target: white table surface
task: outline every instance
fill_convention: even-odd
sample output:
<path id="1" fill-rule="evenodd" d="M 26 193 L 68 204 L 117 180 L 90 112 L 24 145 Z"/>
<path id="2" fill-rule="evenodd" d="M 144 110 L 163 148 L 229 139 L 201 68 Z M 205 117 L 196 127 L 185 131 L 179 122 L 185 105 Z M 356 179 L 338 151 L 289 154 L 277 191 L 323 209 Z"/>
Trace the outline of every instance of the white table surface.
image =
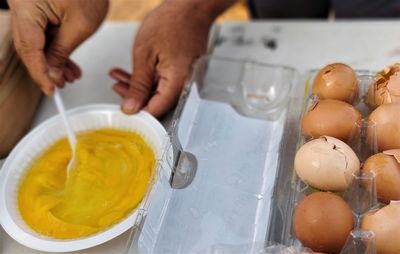
<path id="1" fill-rule="evenodd" d="M 389 64 L 393 63 L 400 58 L 400 22 L 390 21 L 376 22 L 281 22 L 269 21 L 271 22 L 245 23 L 226 23 L 220 28 L 218 38 L 223 42 L 214 48 L 213 54 L 240 58 L 248 57 L 271 63 L 288 65 L 296 68 L 301 72 L 314 68 L 318 68 L 326 64 L 334 62 L 345 62 L 358 69 L 365 69 L 378 70 Z M 119 66 L 131 71 L 131 47 L 137 24 L 133 23 L 105 23 L 97 34 L 85 43 L 74 53 L 73 58 L 81 65 L 84 75 L 82 79 L 62 91 L 66 106 L 70 108 L 85 104 L 100 103 L 120 103 L 120 98 L 110 90 L 113 83 L 108 76 L 108 70 L 114 66 Z M 129 232 L 99 246 L 78 253 L 120 253 L 124 251 Z M 39 253 L 22 246 L 13 240 L 3 231 L 1 235 L 2 240 L 0 251 L 4 253 Z M 33 126 L 35 126 L 56 113 L 56 110 L 51 99 L 45 98 L 40 107 Z M 277 48 L 272 50 L 264 46 L 265 40 L 275 40 Z"/>
<path id="2" fill-rule="evenodd" d="M 225 39 L 225 43 L 215 49 L 215 54 L 227 55 L 233 57 L 251 57 L 266 62 L 291 66 L 302 72 L 312 68 L 320 68 L 327 64 L 335 62 L 344 62 L 357 69 L 364 69 L 379 70 L 389 64 L 400 60 L 400 21 L 363 21 L 353 22 L 349 21 L 331 22 L 275 22 L 270 22 L 230 23 L 222 26 L 219 37 Z M 274 51 L 263 46 L 263 39 L 275 39 L 277 47 Z"/>

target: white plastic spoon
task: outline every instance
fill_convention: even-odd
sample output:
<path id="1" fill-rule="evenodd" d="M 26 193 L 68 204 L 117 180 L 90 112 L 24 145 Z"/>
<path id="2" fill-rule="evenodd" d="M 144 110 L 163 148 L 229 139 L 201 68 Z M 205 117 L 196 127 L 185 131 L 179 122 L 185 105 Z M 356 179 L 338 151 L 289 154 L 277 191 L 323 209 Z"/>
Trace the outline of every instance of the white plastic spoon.
<path id="1" fill-rule="evenodd" d="M 76 137 L 74 132 L 69 122 L 65 112 L 65 108 L 58 88 L 56 86 L 54 93 L 54 100 L 59 113 L 62 119 L 65 129 L 66 127 L 67 136 L 72 152 L 72 156 L 70 161 L 67 167 L 67 177 L 68 177 L 73 166 L 74 165 L 75 157 Z"/>

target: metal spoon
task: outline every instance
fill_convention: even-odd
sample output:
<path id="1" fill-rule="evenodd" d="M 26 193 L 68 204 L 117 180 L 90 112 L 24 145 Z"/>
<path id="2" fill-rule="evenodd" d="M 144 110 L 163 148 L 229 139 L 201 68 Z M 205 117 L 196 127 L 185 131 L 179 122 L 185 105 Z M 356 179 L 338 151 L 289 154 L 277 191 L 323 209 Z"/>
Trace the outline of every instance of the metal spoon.
<path id="1" fill-rule="evenodd" d="M 76 137 L 74 132 L 69 122 L 65 112 L 65 108 L 58 88 L 56 86 L 54 93 L 54 100 L 59 113 L 62 119 L 65 128 L 67 133 L 67 137 L 72 151 L 72 156 L 70 161 L 67 167 L 67 177 L 68 177 L 73 166 L 74 165 L 75 157 Z"/>

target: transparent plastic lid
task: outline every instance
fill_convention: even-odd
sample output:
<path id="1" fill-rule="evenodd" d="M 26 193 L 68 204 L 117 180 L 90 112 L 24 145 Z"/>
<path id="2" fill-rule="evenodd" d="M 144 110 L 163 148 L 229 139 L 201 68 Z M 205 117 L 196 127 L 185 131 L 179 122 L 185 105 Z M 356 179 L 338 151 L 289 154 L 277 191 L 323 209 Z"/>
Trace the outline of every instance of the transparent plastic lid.
<path id="1" fill-rule="evenodd" d="M 165 151 L 173 150 L 173 159 L 169 166 L 171 173 L 170 177 L 160 177 L 153 189 L 137 221 L 128 244 L 128 253 L 204 253 L 220 251 L 231 252 L 236 249 L 246 252 L 264 247 L 264 243 L 269 227 L 272 196 L 280 158 L 280 146 L 283 132 L 287 123 L 288 104 L 293 84 L 297 81 L 298 75 L 294 69 L 246 60 L 237 60 L 215 57 L 203 57 L 195 65 L 194 71 L 182 95 L 174 116 L 173 125 L 169 133 L 172 144 Z"/>

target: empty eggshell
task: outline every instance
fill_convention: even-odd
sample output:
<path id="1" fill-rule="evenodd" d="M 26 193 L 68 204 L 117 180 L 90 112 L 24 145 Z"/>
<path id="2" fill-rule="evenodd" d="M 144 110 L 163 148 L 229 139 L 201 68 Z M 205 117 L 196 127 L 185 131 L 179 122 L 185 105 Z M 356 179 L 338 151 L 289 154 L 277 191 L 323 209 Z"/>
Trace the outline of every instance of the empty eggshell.
<path id="1" fill-rule="evenodd" d="M 333 191 L 344 191 L 350 183 L 352 179 L 352 174 L 360 169 L 360 162 L 353 150 L 345 143 L 338 139 L 332 137 L 324 136 L 320 138 L 312 140 L 305 144 L 297 151 L 294 164 L 296 173 L 302 181 L 309 185 L 322 190 Z"/>
<path id="2" fill-rule="evenodd" d="M 366 102 L 371 108 L 375 108 L 383 104 L 388 103 L 400 103 L 400 63 L 395 64 L 387 67 L 378 73 L 374 78 L 373 83 L 369 86 L 368 91 Z"/>
<path id="3" fill-rule="evenodd" d="M 400 149 L 395 149 L 382 152 L 374 155 L 368 158 L 365 162 L 363 166 L 363 171 L 374 172 L 376 176 L 376 186 L 378 198 L 380 202 L 388 203 L 392 200 L 400 200 Z"/>
<path id="4" fill-rule="evenodd" d="M 327 100 L 323 100 L 316 102 L 304 116 L 302 120 L 302 134 L 313 138 L 317 138 L 324 135 L 334 137 L 346 142 L 349 140 L 356 122 L 362 119 L 360 112 L 351 105 L 342 101 L 329 99 Z"/>
<path id="5" fill-rule="evenodd" d="M 376 124 L 375 130 L 377 139 L 378 149 L 381 151 L 393 149 L 400 149 L 400 103 L 392 103 L 388 104 L 384 104 L 375 109 L 368 118 Z"/>
<path id="6" fill-rule="evenodd" d="M 349 66 L 345 64 L 341 63 L 334 63 L 326 66 L 319 71 L 314 81 L 312 90 L 313 94 L 317 95 L 321 99 L 334 99 L 344 101 L 349 103 L 353 103 L 358 96 L 358 86 L 357 77 L 355 71 Z"/>
<path id="7" fill-rule="evenodd" d="M 378 211 L 366 214 L 362 220 L 361 229 L 365 230 L 369 230 L 375 233 L 375 239 L 376 249 L 378 254 L 389 254 L 400 253 L 400 203 L 392 201 L 390 204 L 378 210 Z"/>
<path id="8" fill-rule="evenodd" d="M 329 192 L 316 192 L 303 199 L 295 209 L 293 219 L 293 228 L 296 236 L 302 243 L 306 247 L 310 248 L 314 251 L 330 253 L 338 253 L 343 247 L 350 232 L 354 226 L 354 221 L 351 209 L 345 201 L 341 197 Z"/>

